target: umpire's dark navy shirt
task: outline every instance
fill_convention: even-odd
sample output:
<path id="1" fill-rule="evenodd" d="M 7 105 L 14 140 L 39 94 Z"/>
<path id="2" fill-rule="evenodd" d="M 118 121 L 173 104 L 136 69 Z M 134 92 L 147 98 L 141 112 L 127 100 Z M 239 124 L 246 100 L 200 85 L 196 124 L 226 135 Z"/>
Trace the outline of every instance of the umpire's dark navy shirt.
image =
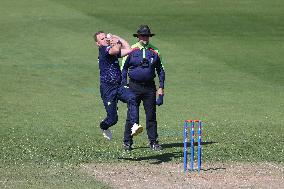
<path id="1" fill-rule="evenodd" d="M 124 86 L 127 82 L 127 73 L 129 77 L 129 78 L 140 82 L 144 82 L 153 81 L 156 76 L 155 72 L 157 72 L 159 79 L 159 88 L 164 88 L 165 74 L 164 68 L 162 62 L 160 54 L 160 52 L 157 47 L 156 47 L 151 44 L 146 45 L 148 46 L 143 47 L 139 42 L 133 45 L 132 46 L 132 52 L 127 56 L 123 58 L 122 65 L 123 63 L 122 72 L 122 83 Z M 141 66 L 141 61 L 144 59 L 143 58 L 148 60 L 150 66 L 146 67 Z"/>
<path id="2" fill-rule="evenodd" d="M 100 47 L 99 48 L 99 55 L 98 59 L 100 72 L 100 81 L 101 83 L 116 84 L 120 84 L 121 82 L 121 72 L 118 59 L 120 57 L 117 55 L 110 55 L 109 52 L 111 46 L 102 46 Z"/>

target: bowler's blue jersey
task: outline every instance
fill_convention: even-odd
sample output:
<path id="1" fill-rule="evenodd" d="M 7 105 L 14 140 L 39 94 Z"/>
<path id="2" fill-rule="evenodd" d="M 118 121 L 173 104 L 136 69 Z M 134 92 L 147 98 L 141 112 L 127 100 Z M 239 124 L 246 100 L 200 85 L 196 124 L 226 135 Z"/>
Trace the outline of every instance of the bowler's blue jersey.
<path id="1" fill-rule="evenodd" d="M 111 46 L 102 46 L 100 47 L 99 48 L 99 55 L 98 59 L 100 72 L 100 79 L 101 83 L 116 84 L 120 84 L 121 82 L 121 72 L 118 59 L 119 58 L 118 55 L 110 55 L 109 52 Z"/>

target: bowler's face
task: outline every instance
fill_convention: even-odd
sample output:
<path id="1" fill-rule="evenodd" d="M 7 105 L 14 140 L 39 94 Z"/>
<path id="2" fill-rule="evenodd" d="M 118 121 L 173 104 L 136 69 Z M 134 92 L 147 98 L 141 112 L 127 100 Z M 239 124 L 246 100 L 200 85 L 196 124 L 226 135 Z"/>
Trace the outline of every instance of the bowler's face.
<path id="1" fill-rule="evenodd" d="M 108 46 L 109 45 L 107 39 L 106 34 L 105 33 L 101 33 L 96 36 L 97 38 L 97 43 L 96 41 L 97 46 L 100 46 L 98 47 L 103 46 Z"/>

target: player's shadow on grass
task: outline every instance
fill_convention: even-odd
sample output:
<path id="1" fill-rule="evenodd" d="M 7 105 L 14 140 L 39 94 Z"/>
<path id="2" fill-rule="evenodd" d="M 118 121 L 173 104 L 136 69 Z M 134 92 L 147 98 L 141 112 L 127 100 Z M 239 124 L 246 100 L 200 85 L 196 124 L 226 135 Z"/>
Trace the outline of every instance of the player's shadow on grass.
<path id="1" fill-rule="evenodd" d="M 167 144 L 163 144 L 161 145 L 164 149 L 164 150 L 159 152 L 159 154 L 155 155 L 148 156 L 142 157 L 141 156 L 137 157 L 120 157 L 119 159 L 134 161 L 140 161 L 151 160 L 154 161 L 149 164 L 159 164 L 165 162 L 170 162 L 173 158 L 177 158 L 182 157 L 183 153 L 182 150 L 179 152 L 166 153 L 165 149 L 170 148 L 183 148 L 184 143 L 171 143 Z M 202 141 L 202 145 L 209 145 L 218 142 L 208 142 L 204 141 L 203 143 Z M 150 148 L 148 147 L 136 147 L 138 148 L 134 148 L 134 150 L 137 149 L 146 148 Z M 188 144 L 188 148 L 190 146 L 189 142 Z M 197 143 L 193 144 L 196 145 L 197 145 Z"/>
<path id="2" fill-rule="evenodd" d="M 141 161 L 151 160 L 154 161 L 149 163 L 152 164 L 160 164 L 164 162 L 170 162 L 173 158 L 177 158 L 181 156 L 181 153 L 179 152 L 175 152 L 171 153 L 160 153 L 162 154 L 148 156 L 142 157 L 133 158 L 129 157 L 120 157 L 119 159 L 134 161 L 140 162 Z"/>
<path id="3" fill-rule="evenodd" d="M 161 144 L 161 145 L 164 149 L 169 148 L 176 148 L 180 147 L 182 148 L 184 147 L 184 143 L 170 143 L 166 144 Z M 205 141 L 201 142 L 202 147 L 204 145 L 210 145 L 215 143 L 219 143 L 218 142 L 210 141 Z M 145 147 L 145 146 L 143 147 L 137 147 L 134 149 L 148 148 L 150 147 Z M 194 142 L 194 146 L 198 146 L 198 142 Z M 187 147 L 190 147 L 190 142 L 187 142 Z"/>
<path id="4" fill-rule="evenodd" d="M 171 148 L 184 147 L 184 143 L 170 143 L 168 144 L 162 144 L 161 146 L 164 148 Z M 210 141 L 205 141 L 201 142 L 202 147 L 204 145 L 210 145 L 218 142 Z M 190 147 L 190 142 L 187 142 L 187 147 Z M 198 146 L 198 143 L 196 142 L 195 141 L 194 146 Z"/>

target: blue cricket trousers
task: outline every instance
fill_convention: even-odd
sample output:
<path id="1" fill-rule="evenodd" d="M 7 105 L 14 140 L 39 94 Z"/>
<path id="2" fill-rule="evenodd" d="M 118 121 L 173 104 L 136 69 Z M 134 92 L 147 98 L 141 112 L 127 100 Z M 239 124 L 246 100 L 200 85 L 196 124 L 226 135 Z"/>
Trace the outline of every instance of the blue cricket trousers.
<path id="1" fill-rule="evenodd" d="M 118 120 L 117 109 L 117 105 L 119 99 L 121 101 L 128 104 L 128 112 L 130 124 L 133 125 L 134 123 L 138 123 L 138 117 L 139 112 L 137 102 L 134 94 L 133 94 L 129 88 L 126 88 L 117 84 L 101 83 L 100 88 L 101 97 L 107 114 L 107 116 L 100 124 L 100 128 L 104 130 L 106 130 L 110 127 L 116 124 Z"/>

